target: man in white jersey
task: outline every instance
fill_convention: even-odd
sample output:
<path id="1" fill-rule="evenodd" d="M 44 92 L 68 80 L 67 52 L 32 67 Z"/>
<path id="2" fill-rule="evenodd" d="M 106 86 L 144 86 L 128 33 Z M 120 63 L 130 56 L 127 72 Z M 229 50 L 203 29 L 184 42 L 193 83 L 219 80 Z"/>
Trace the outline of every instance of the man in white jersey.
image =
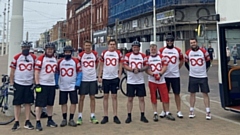
<path id="1" fill-rule="evenodd" d="M 78 108 L 79 114 L 77 122 L 78 126 L 82 124 L 82 117 L 83 107 L 84 103 L 85 95 L 89 95 L 90 97 L 90 108 L 91 112 L 90 121 L 95 124 L 98 124 L 98 121 L 95 116 L 95 94 L 99 93 L 98 92 L 98 87 L 96 71 L 98 65 L 98 61 L 97 52 L 93 51 L 92 48 L 92 42 L 90 41 L 85 41 L 84 46 L 84 50 L 86 51 L 81 52 L 78 56 L 82 70 L 82 74 L 83 74 L 80 88 L 79 93 L 80 97 L 79 100 L 79 104 Z"/>
<path id="2" fill-rule="evenodd" d="M 112 100 L 113 110 L 113 116 L 114 114 L 113 120 L 116 124 L 120 124 L 121 123 L 117 116 L 117 92 L 119 88 L 120 76 L 121 78 L 122 70 L 122 55 L 120 51 L 116 51 L 116 44 L 117 44 L 115 39 L 111 39 L 108 43 L 108 50 L 102 52 L 100 59 L 100 63 L 98 75 L 98 80 L 100 84 L 102 82 L 104 93 L 103 104 L 104 112 L 104 116 L 102 122 L 101 120 L 101 124 L 104 124 L 108 122 L 108 106 L 109 92 L 111 91 Z M 101 77 L 102 75 L 102 79 Z"/>
<path id="3" fill-rule="evenodd" d="M 145 113 L 145 103 L 144 98 L 146 95 L 145 85 L 144 80 L 144 76 L 143 72 L 147 70 L 148 68 L 147 62 L 147 58 L 145 54 L 139 52 L 141 44 L 137 41 L 134 41 L 132 44 L 132 52 L 125 55 L 124 62 L 124 67 L 127 71 L 127 93 L 128 99 L 127 106 L 128 116 L 125 122 L 125 123 L 129 123 L 132 122 L 132 118 L 131 114 L 133 106 L 133 100 L 136 94 L 136 96 L 138 96 L 139 101 L 139 105 L 141 113 L 141 116 L 140 121 L 145 122 L 143 123 L 148 123 L 148 121 L 145 116 L 144 111 Z"/>
<path id="4" fill-rule="evenodd" d="M 183 118 L 183 116 L 181 112 L 181 108 L 180 87 L 180 75 L 179 70 L 182 66 L 184 62 L 183 55 L 180 49 L 174 46 L 174 37 L 171 35 L 167 35 L 166 38 L 166 47 L 160 48 L 159 53 L 163 55 L 165 57 L 169 59 L 168 61 L 169 61 L 168 65 L 167 70 L 164 75 L 165 77 L 166 82 L 168 90 L 169 92 L 171 87 L 172 88 L 174 95 L 177 108 L 177 117 L 179 118 Z M 160 115 L 161 118 L 164 118 L 166 115 L 166 110 L 163 110 Z"/>
<path id="5" fill-rule="evenodd" d="M 34 127 L 29 120 L 30 111 L 31 105 L 34 101 L 34 94 L 32 89 L 31 88 L 34 82 L 33 75 L 34 77 L 34 65 L 36 60 L 36 56 L 32 54 L 29 53 L 29 51 L 32 46 L 31 42 L 22 42 L 21 47 L 23 52 L 16 55 L 15 55 L 11 63 L 10 68 L 11 68 L 10 75 L 10 84 L 9 88 L 10 90 L 14 90 L 14 97 L 13 101 L 14 109 L 15 122 L 12 128 L 13 132 L 14 131 L 20 128 L 19 120 L 19 116 L 21 111 L 21 105 L 24 104 L 25 108 L 26 121 L 24 127 L 24 128 L 29 129 L 34 129 Z"/>
<path id="6" fill-rule="evenodd" d="M 199 86 L 203 95 L 205 107 L 206 107 L 206 119 L 209 120 L 211 119 L 210 108 L 210 102 L 208 94 L 210 92 L 208 83 L 207 70 L 210 66 L 210 57 L 207 51 L 199 47 L 197 43 L 197 39 L 193 38 L 190 40 L 191 49 L 190 49 L 186 52 L 185 61 L 185 65 L 186 67 L 189 71 L 189 83 L 188 90 L 190 93 L 190 109 L 189 118 L 194 118 L 195 116 L 194 111 L 194 107 L 196 99 L 196 92 L 199 92 Z"/>
<path id="7" fill-rule="evenodd" d="M 58 62 L 57 70 L 57 74 L 56 76 L 57 80 L 56 82 L 58 85 L 58 77 L 59 79 L 59 91 L 60 89 L 59 96 L 59 103 L 61 106 L 62 111 L 62 115 L 63 119 L 60 125 L 62 127 L 66 126 L 67 124 L 67 112 L 68 106 L 67 108 L 68 97 L 69 95 L 71 104 L 70 107 L 70 112 L 68 125 L 74 127 L 78 126 L 77 125 L 73 119 L 76 108 L 76 104 L 78 103 L 78 98 L 77 89 L 79 89 L 80 83 L 82 76 L 81 68 L 78 59 L 72 57 L 73 49 L 71 46 L 65 46 L 63 50 L 64 52 L 64 58 L 60 59 Z"/>
<path id="8" fill-rule="evenodd" d="M 169 98 L 168 91 L 164 76 L 163 75 L 166 71 L 169 63 L 167 58 L 160 54 L 157 54 L 157 45 L 153 43 L 150 46 L 150 56 L 148 56 L 148 60 L 147 64 L 149 67 L 149 69 L 145 72 L 149 75 L 148 77 L 149 83 L 149 87 L 151 99 L 152 104 L 154 112 L 153 120 L 156 122 L 158 121 L 157 104 L 157 97 L 156 92 L 158 91 L 160 95 L 161 98 L 160 99 L 162 102 L 163 110 L 165 110 L 167 119 L 172 120 L 174 121 L 175 119 L 169 111 Z"/>
<path id="9" fill-rule="evenodd" d="M 46 107 L 47 105 L 47 112 L 48 116 L 47 125 L 49 127 L 57 127 L 57 124 L 52 120 L 53 108 L 55 98 L 56 84 L 55 79 L 57 63 L 57 59 L 54 57 L 55 45 L 56 44 L 51 43 L 47 43 L 45 46 L 45 54 L 42 55 L 38 57 L 35 67 L 35 75 L 36 89 L 35 87 L 36 95 L 36 99 L 35 103 L 36 109 L 36 130 L 38 131 L 42 131 L 42 125 L 41 127 L 40 117 L 42 109 L 42 107 Z"/>

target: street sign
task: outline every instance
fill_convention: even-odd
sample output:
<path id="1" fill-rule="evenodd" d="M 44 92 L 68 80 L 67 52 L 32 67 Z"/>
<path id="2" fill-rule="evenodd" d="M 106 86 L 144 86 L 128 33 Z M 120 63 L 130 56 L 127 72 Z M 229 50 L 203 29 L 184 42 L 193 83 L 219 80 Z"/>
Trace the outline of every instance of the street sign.
<path id="1" fill-rule="evenodd" d="M 157 21 L 162 20 L 173 18 L 174 18 L 175 14 L 174 16 L 174 10 L 170 10 L 168 11 L 167 11 L 159 13 L 156 15 Z"/>

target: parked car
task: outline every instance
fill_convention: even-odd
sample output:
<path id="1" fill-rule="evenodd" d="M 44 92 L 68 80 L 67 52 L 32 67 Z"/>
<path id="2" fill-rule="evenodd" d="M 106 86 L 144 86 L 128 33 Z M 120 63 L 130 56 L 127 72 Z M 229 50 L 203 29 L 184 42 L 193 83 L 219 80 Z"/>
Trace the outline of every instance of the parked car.
<path id="1" fill-rule="evenodd" d="M 37 53 L 44 53 L 45 52 L 43 48 L 38 48 L 37 51 Z"/>
<path id="2" fill-rule="evenodd" d="M 64 55 L 63 48 L 59 48 L 56 52 L 56 58 L 58 59 L 64 57 Z"/>

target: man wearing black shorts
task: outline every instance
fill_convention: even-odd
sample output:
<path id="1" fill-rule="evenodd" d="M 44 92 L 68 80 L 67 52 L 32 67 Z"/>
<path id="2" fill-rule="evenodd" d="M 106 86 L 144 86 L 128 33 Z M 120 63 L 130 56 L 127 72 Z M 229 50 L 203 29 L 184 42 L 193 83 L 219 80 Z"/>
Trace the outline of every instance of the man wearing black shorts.
<path id="1" fill-rule="evenodd" d="M 89 95 L 90 99 L 90 110 L 91 108 L 90 121 L 94 124 L 98 124 L 98 120 L 96 119 L 95 112 L 95 94 L 99 93 L 98 92 L 98 87 L 96 71 L 98 65 L 98 61 L 97 52 L 93 51 L 92 48 L 92 42 L 90 41 L 85 41 L 84 46 L 84 50 L 86 51 L 81 52 L 78 56 L 78 61 L 79 59 L 82 70 L 82 74 L 83 74 L 80 88 L 79 93 L 80 96 L 79 101 L 78 113 L 79 112 L 77 123 L 79 125 L 83 124 L 82 123 L 82 114 L 84 103 L 85 95 Z"/>
<path id="2" fill-rule="evenodd" d="M 144 77 L 143 72 L 147 70 L 149 68 L 147 64 L 147 58 L 145 54 L 139 52 L 140 50 L 141 45 L 140 42 L 136 41 L 135 40 L 132 44 L 132 52 L 125 55 L 124 62 L 124 67 L 127 71 L 127 93 L 128 99 L 127 106 L 128 116 L 125 122 L 125 123 L 129 123 L 132 122 L 132 118 L 131 114 L 133 106 L 133 100 L 135 96 L 138 96 L 141 115 L 140 121 L 145 122 L 143 123 L 148 123 L 148 121 L 145 116 L 144 111 L 145 113 L 145 103 L 144 98 L 146 95 L 145 85 L 144 81 Z"/>
<path id="3" fill-rule="evenodd" d="M 196 92 L 199 92 L 199 86 L 203 95 L 205 107 L 206 107 L 206 119 L 209 120 L 211 119 L 210 106 L 210 102 L 208 94 L 210 92 L 208 83 L 207 70 L 210 66 L 210 59 L 209 55 L 207 51 L 199 47 L 197 43 L 197 39 L 193 38 L 190 40 L 191 49 L 190 49 L 186 52 L 185 61 L 185 65 L 186 67 L 189 71 L 189 83 L 188 90 L 190 93 L 190 107 L 189 118 L 194 118 L 195 116 L 194 111 L 194 107 L 196 99 Z"/>
<path id="4" fill-rule="evenodd" d="M 38 131 L 42 131 L 42 126 L 40 121 L 41 111 L 42 113 L 42 108 L 47 106 L 47 112 L 48 116 L 47 125 L 49 127 L 57 127 L 57 124 L 52 120 L 53 108 L 55 97 L 55 92 L 56 86 L 55 77 L 56 73 L 57 61 L 54 55 L 55 48 L 55 44 L 51 43 L 47 43 L 45 46 L 45 54 L 39 56 L 35 65 L 35 75 L 36 89 L 35 87 L 36 95 L 36 100 L 35 104 L 36 108 L 36 130 Z"/>
<path id="5" fill-rule="evenodd" d="M 59 95 L 59 103 L 61 106 L 62 111 L 62 115 L 63 119 L 60 125 L 62 127 L 66 126 L 67 124 L 67 114 L 68 106 L 67 108 L 68 97 L 70 97 L 70 101 L 71 103 L 70 108 L 70 112 L 68 125 L 74 127 L 78 126 L 77 125 L 74 120 L 74 114 L 76 110 L 76 105 L 78 102 L 78 98 L 77 89 L 79 89 L 80 84 L 82 77 L 81 67 L 80 66 L 79 61 L 77 58 L 73 58 L 72 56 L 73 50 L 72 46 L 65 46 L 63 50 L 64 52 L 64 58 L 60 59 L 58 62 L 56 78 L 56 84 L 59 80 L 59 90 L 60 90 Z"/>
<path id="6" fill-rule="evenodd" d="M 180 49 L 174 46 L 174 38 L 172 35 L 168 35 L 166 38 L 166 43 L 167 43 L 166 47 L 160 48 L 159 53 L 168 59 L 169 63 L 168 64 L 167 70 L 164 75 L 165 77 L 166 82 L 168 90 L 169 92 L 171 87 L 172 89 L 174 94 L 177 110 L 177 117 L 179 118 L 183 118 L 182 111 L 181 113 L 181 108 L 180 87 L 180 74 L 179 70 L 182 66 L 184 62 L 183 55 Z M 164 109 L 160 115 L 161 119 L 162 118 L 168 115 L 166 115 L 166 111 Z M 174 119 L 169 119 L 172 120 Z M 170 115 L 171 117 L 171 114 Z"/>
<path id="7" fill-rule="evenodd" d="M 31 88 L 33 84 L 34 69 L 33 65 L 34 65 L 36 60 L 36 56 L 34 54 L 30 54 L 29 51 L 32 46 L 31 42 L 22 42 L 21 46 L 22 50 L 22 53 L 20 53 L 14 56 L 13 61 L 12 61 L 10 66 L 11 70 L 10 75 L 10 84 L 9 88 L 10 90 L 14 90 L 14 97 L 13 101 L 14 109 L 15 123 L 12 129 L 14 131 L 20 128 L 19 120 L 19 116 L 21 111 L 21 105 L 24 104 L 25 109 L 26 121 L 24 127 L 24 128 L 29 129 L 34 129 L 34 127 L 29 120 L 30 111 L 31 109 L 31 105 L 34 101 L 34 94 L 32 89 Z"/>
<path id="8" fill-rule="evenodd" d="M 115 40 L 114 39 L 110 39 L 108 43 L 108 50 L 102 52 L 100 59 L 100 62 L 98 78 L 99 83 L 103 82 L 101 83 L 103 84 L 104 96 L 103 103 L 104 113 L 104 117 L 102 121 L 101 120 L 101 124 L 104 124 L 108 122 L 108 106 L 109 92 L 111 92 L 113 109 L 113 116 L 114 114 L 113 120 L 116 124 L 120 124 L 121 123 L 117 116 L 117 92 L 119 88 L 120 76 L 121 78 L 122 70 L 122 55 L 120 51 L 116 51 L 116 46 L 117 44 Z M 102 79 L 103 77 L 103 81 L 101 78 L 101 75 L 103 74 Z"/>

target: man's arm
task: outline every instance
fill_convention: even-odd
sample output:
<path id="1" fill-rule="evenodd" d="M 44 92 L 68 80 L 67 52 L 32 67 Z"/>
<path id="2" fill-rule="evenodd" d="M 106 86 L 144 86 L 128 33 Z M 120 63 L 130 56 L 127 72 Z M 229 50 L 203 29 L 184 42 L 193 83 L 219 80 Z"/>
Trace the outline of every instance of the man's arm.
<path id="1" fill-rule="evenodd" d="M 121 61 L 119 64 L 119 72 L 118 75 L 120 79 L 122 75 L 122 73 L 123 63 Z"/>
<path id="2" fill-rule="evenodd" d="M 103 70 L 103 62 L 101 61 L 100 60 L 98 66 L 99 64 L 98 77 L 99 78 L 101 78 Z"/>
<path id="3" fill-rule="evenodd" d="M 39 84 L 39 75 L 40 71 L 39 70 L 35 70 L 35 83 L 38 84 Z"/>
<path id="4" fill-rule="evenodd" d="M 189 72 L 189 63 L 187 62 L 185 62 L 185 66 Z"/>
<path id="5" fill-rule="evenodd" d="M 13 85 L 14 83 L 14 79 L 15 69 L 13 68 L 11 68 L 10 74 L 10 78 L 9 82 L 10 80 L 10 85 Z"/>
<path id="6" fill-rule="evenodd" d="M 183 66 L 184 60 L 185 59 L 181 59 L 179 65 L 179 69 Z"/>

